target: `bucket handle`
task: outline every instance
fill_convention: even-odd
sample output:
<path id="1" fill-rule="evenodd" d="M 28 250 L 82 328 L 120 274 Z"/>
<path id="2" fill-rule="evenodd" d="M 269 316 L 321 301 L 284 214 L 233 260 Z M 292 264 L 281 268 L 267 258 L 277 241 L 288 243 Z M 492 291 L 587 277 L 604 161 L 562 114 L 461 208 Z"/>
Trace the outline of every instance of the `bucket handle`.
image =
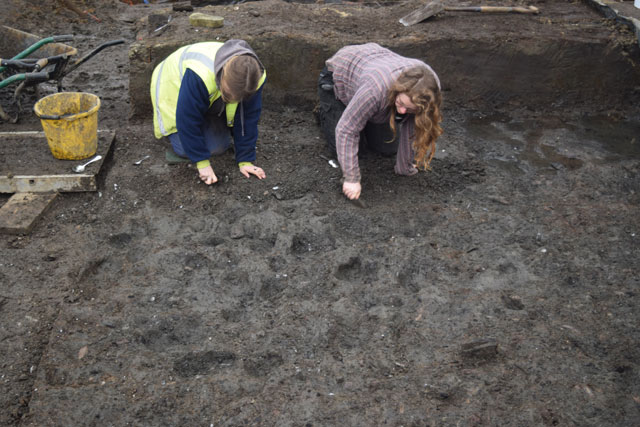
<path id="1" fill-rule="evenodd" d="M 43 120 L 62 120 L 77 115 L 77 113 L 73 113 L 75 114 L 57 115 L 38 115 L 39 118 Z"/>
<path id="2" fill-rule="evenodd" d="M 85 111 L 60 115 L 50 115 L 40 114 L 37 112 L 36 105 L 34 105 L 34 112 L 37 117 L 42 120 L 58 120 L 77 119 L 88 116 L 98 110 L 100 106 L 99 97 L 98 99 L 98 103 L 90 108 L 90 109 Z"/>
<path id="3" fill-rule="evenodd" d="M 74 119 L 78 119 L 89 115 L 94 109 L 95 108 L 85 111 L 77 113 L 73 113 L 61 115 L 40 115 L 36 113 L 39 119 L 46 120 L 59 120 Z"/>

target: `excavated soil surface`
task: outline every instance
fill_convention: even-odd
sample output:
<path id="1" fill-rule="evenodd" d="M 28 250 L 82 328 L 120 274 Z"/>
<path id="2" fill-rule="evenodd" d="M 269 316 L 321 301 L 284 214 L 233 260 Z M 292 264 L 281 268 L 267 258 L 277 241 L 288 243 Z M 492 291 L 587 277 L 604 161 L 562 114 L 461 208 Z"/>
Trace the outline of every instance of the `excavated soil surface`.
<path id="1" fill-rule="evenodd" d="M 200 183 L 192 166 L 164 164 L 165 142 L 153 139 L 151 116 L 131 120 L 128 49 L 145 30 L 141 20 L 163 5 L 132 5 L 117 1 L 75 1 L 102 21 L 81 18 L 58 2 L 8 0 L 3 3 L 0 22 L 38 35 L 75 34 L 73 44 L 83 54 L 107 40 L 124 38 L 127 45 L 106 49 L 64 79 L 65 89 L 97 93 L 101 98 L 100 127 L 117 131 L 112 157 L 103 165 L 98 192 L 61 194 L 29 235 L 0 235 L 0 424 L 20 426 L 206 426 L 267 425 L 290 426 L 484 426 L 627 426 L 640 424 L 640 257 L 640 129 L 638 72 L 629 80 L 628 97 L 598 101 L 559 90 L 556 103 L 547 110 L 534 95 L 503 97 L 519 101 L 501 106 L 469 102 L 448 81 L 473 80 L 473 69 L 460 69 L 456 79 L 441 76 L 451 95 L 445 100 L 443 134 L 432 170 L 407 178 L 393 175 L 394 159 L 363 153 L 363 208 L 347 201 L 340 195 L 340 172 L 329 164 L 313 112 L 303 104 L 274 102 L 266 91 L 257 162 L 268 174 L 264 181 L 241 177 L 229 152 L 213 160 L 220 182 L 210 187 Z M 409 7 L 396 4 L 305 5 L 273 1 L 214 6 L 219 15 L 241 13 L 247 19 L 228 18 L 255 30 L 306 25 L 309 38 L 331 37 L 331 24 L 355 39 L 409 37 L 420 31 L 499 46 L 518 43 L 518 34 L 536 32 L 543 40 L 566 31 L 595 35 L 638 70 L 639 58 L 629 33 L 579 1 L 532 1 L 544 11 L 539 17 L 452 14 L 406 29 L 392 27 Z M 25 110 L 17 124 L 0 123 L 0 132 L 42 130 L 30 111 L 37 95 L 27 90 L 22 99 Z M 355 18 L 337 22 L 323 7 L 349 11 Z M 40 95 L 54 89 L 43 84 Z"/>

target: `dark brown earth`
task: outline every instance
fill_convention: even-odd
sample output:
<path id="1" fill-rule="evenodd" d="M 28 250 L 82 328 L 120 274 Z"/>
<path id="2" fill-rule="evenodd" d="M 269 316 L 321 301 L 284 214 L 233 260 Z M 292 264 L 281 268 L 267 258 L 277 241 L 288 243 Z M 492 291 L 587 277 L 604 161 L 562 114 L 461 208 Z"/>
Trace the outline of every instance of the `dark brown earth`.
<path id="1" fill-rule="evenodd" d="M 75 2 L 102 20 L 83 19 L 57 2 L 8 0 L 3 3 L 0 23 L 42 36 L 71 33 L 81 54 L 108 40 L 124 38 L 127 45 L 107 49 L 64 79 L 65 90 L 93 92 L 101 97 L 100 128 L 117 131 L 112 156 L 101 171 L 99 192 L 62 193 L 29 235 L 0 235 L 0 424 L 22 426 L 200 426 L 219 425 L 338 426 L 484 426 L 628 426 L 640 424 L 639 244 L 640 240 L 640 58 L 634 34 L 580 1 L 482 2 L 488 4 L 535 4 L 544 12 L 539 16 L 459 14 L 450 12 L 410 28 L 396 22 L 415 4 L 293 4 L 272 0 L 214 7 L 205 10 L 225 17 L 227 25 L 216 33 L 189 29 L 185 11 L 159 36 L 149 35 L 146 18 L 171 4 L 133 5 L 113 0 Z M 444 129 L 432 170 L 413 177 L 394 176 L 392 159 L 365 153 L 362 159 L 364 209 L 347 202 L 340 194 L 340 172 L 329 165 L 312 110 L 318 63 L 340 44 L 373 40 L 425 58 L 441 76 L 445 90 Z M 210 187 L 199 182 L 193 166 L 164 164 L 165 142 L 153 139 L 142 75 L 161 57 L 140 58 L 140 52 L 156 52 L 150 45 L 216 37 L 237 37 L 244 34 L 256 44 L 269 72 L 257 159 L 268 175 L 264 182 L 241 177 L 230 153 L 212 160 L 221 182 Z M 0 123 L 0 132 L 42 129 L 30 110 L 37 97 L 29 90 L 22 98 L 25 109 L 18 124 Z M 294 53 L 302 40 L 319 51 Z M 0 97 L 5 108 L 10 96 L 5 88 Z M 152 157 L 136 167 L 132 163 L 146 155 Z M 41 95 L 55 89 L 42 84 Z"/>

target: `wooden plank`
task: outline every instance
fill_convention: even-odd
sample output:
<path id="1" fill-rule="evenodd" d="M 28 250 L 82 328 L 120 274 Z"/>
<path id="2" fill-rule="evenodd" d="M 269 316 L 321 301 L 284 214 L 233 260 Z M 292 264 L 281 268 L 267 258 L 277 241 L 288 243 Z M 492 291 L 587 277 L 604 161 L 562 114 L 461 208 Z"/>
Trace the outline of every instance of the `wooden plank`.
<path id="1" fill-rule="evenodd" d="M 27 193 L 42 192 L 46 193 L 54 191 L 65 192 L 74 192 L 97 191 L 96 176 L 87 174 L 67 174 L 65 175 L 33 175 L 11 176 L 0 176 L 0 193 Z"/>
<path id="2" fill-rule="evenodd" d="M 57 196 L 58 193 L 15 193 L 0 209 L 0 232 L 11 234 L 25 234 L 30 232 L 33 228 L 36 222 L 46 211 Z"/>

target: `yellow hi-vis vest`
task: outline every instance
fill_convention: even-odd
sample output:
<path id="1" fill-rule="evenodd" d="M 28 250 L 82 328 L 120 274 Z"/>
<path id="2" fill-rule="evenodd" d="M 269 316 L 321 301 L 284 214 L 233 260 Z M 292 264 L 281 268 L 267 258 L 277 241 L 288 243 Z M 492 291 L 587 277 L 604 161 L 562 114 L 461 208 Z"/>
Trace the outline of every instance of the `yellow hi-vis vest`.
<path id="1" fill-rule="evenodd" d="M 196 73 L 206 85 L 209 95 L 209 107 L 222 95 L 216 85 L 214 64 L 216 53 L 223 43 L 219 42 L 203 42 L 182 47 L 170 55 L 155 68 L 152 76 L 150 89 L 154 113 L 154 134 L 157 139 L 177 132 L 176 119 L 176 112 L 179 92 L 182 79 L 186 69 L 190 69 Z M 238 103 L 228 103 L 226 109 L 227 126 L 232 127 Z M 266 79 L 266 70 L 258 84 L 259 89 Z"/>

